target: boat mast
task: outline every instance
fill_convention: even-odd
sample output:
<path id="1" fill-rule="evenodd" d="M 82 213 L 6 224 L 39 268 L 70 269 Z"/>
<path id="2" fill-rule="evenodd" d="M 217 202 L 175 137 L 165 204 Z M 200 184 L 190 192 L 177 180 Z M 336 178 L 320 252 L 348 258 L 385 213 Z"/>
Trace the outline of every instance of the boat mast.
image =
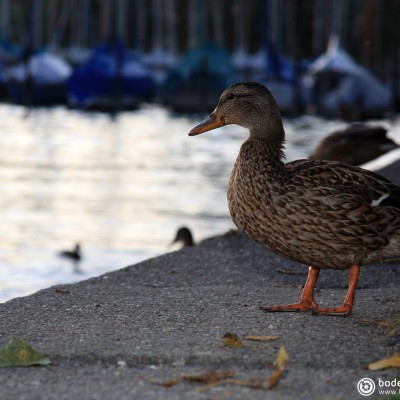
<path id="1" fill-rule="evenodd" d="M 126 28 L 127 6 L 127 1 L 125 0 L 119 0 L 118 2 L 117 17 L 116 25 L 117 31 L 117 35 L 118 39 L 122 40 L 125 45 L 126 41 Z"/>
<path id="2" fill-rule="evenodd" d="M 136 0 L 136 16 L 135 43 L 135 47 L 139 52 L 144 53 L 146 49 L 146 44 L 145 42 L 147 26 L 147 21 L 146 4 L 145 0 Z"/>
<path id="3" fill-rule="evenodd" d="M 167 45 L 169 58 L 172 60 L 176 59 L 177 50 L 176 23 L 175 14 L 175 0 L 169 0 L 164 2 L 165 12 L 166 16 L 167 38 Z"/>
<path id="4" fill-rule="evenodd" d="M 42 43 L 42 15 L 43 1 L 41 0 L 34 0 L 32 6 L 32 30 L 31 35 L 32 33 L 32 42 L 34 51 L 41 47 Z"/>
<path id="5" fill-rule="evenodd" d="M 1 18 L 0 23 L 0 41 L 4 41 L 8 39 L 9 31 L 9 19 L 10 15 L 9 0 L 1 0 L 0 7 L 0 14 Z"/>

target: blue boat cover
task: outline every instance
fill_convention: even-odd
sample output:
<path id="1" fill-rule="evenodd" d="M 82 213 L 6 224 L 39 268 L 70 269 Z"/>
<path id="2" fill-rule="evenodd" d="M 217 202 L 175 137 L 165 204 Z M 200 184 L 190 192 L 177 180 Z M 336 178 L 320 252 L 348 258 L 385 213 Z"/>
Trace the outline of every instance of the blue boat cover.
<path id="1" fill-rule="evenodd" d="M 152 75 L 140 61 L 137 54 L 130 51 L 126 51 L 121 42 L 119 41 L 113 44 L 106 44 L 98 46 L 94 51 L 92 55 L 86 63 L 76 69 L 67 82 L 68 97 L 75 106 L 84 106 L 96 98 L 113 98 L 117 95 L 127 98 L 134 98 L 136 99 L 150 95 L 154 92 L 154 81 Z"/>

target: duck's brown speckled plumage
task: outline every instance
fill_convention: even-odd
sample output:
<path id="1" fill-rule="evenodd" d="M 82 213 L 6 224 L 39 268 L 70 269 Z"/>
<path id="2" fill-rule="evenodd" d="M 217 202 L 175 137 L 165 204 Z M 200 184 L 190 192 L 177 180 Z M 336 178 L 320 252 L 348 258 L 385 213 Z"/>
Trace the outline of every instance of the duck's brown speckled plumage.
<path id="1" fill-rule="evenodd" d="M 384 179 L 370 172 L 332 162 L 302 160 L 285 164 L 276 160 L 271 163 L 270 148 L 265 141 L 258 139 L 249 139 L 243 144 L 232 172 L 228 190 L 228 199 L 231 216 L 236 225 L 253 239 L 284 257 L 321 268 L 346 269 L 353 264 L 364 265 L 368 263 L 400 257 L 400 209 L 392 207 L 370 205 L 389 191 L 400 203 L 400 192 L 397 187 Z"/>
<path id="2" fill-rule="evenodd" d="M 394 141 L 387 136 L 387 129 L 382 126 L 369 125 L 357 123 L 349 126 L 344 129 L 333 132 L 323 139 L 308 158 L 314 160 L 331 160 L 353 165 L 361 165 L 399 147 Z"/>
<path id="3" fill-rule="evenodd" d="M 236 123 L 249 129 L 250 135 L 241 148 L 231 175 L 228 191 L 229 208 L 234 223 L 251 238 L 284 257 L 313 266 L 314 270 L 321 268 L 344 269 L 356 267 L 352 273 L 354 292 L 359 270 L 359 265 L 400 258 L 400 188 L 377 174 L 355 167 L 331 161 L 311 160 L 300 160 L 288 163 L 283 163 L 283 152 L 284 132 L 278 107 L 270 92 L 260 84 L 249 82 L 233 85 L 222 94 L 218 105 L 210 117 L 191 131 L 193 135 L 231 123 Z M 317 307 L 310 288 L 308 288 L 309 306 Z M 282 306 L 265 308 L 269 311 L 290 310 Z M 351 294 L 350 307 L 342 313 L 351 312 L 353 293 Z M 312 290 L 318 275 L 316 271 L 311 284 Z M 306 311 L 297 307 L 294 311 Z"/>

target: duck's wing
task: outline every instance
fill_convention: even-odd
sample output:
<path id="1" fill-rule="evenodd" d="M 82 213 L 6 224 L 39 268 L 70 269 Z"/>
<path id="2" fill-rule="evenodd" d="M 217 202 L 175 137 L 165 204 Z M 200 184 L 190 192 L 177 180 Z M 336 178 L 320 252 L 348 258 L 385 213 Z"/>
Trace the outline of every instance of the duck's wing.
<path id="1" fill-rule="evenodd" d="M 345 136 L 350 140 L 362 140 L 369 139 L 374 140 L 379 142 L 385 140 L 391 140 L 387 138 L 386 133 L 387 135 L 387 129 L 382 126 L 376 126 L 360 124 L 353 124 L 346 129 L 342 131 Z"/>
<path id="2" fill-rule="evenodd" d="M 380 175 L 368 170 L 336 162 L 328 161 L 299 160 L 286 164 L 286 184 L 298 186 L 302 191 L 314 196 L 326 197 L 332 201 L 338 195 L 338 200 L 344 196 L 351 202 L 368 205 L 375 207 L 394 207 L 400 209 L 400 187 L 399 187 Z"/>
<path id="3" fill-rule="evenodd" d="M 400 188 L 378 174 L 359 168 L 335 162 L 323 161 L 300 160 L 295 162 L 286 164 L 286 176 L 280 187 L 282 191 L 275 199 L 278 211 L 284 212 L 284 223 L 291 229 L 297 225 L 302 236 L 309 237 L 321 247 L 328 245 L 332 246 L 344 254 L 353 254 L 355 262 L 363 264 L 370 261 L 386 259 L 394 252 L 400 257 L 399 249 L 385 251 L 392 239 L 400 235 Z"/>

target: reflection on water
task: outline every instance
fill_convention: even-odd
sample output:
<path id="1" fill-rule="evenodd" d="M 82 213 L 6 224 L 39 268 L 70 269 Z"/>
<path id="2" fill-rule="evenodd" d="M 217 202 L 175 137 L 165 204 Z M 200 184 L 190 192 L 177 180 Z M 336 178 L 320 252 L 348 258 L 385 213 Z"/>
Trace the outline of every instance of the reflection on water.
<path id="1" fill-rule="evenodd" d="M 0 283 L 0 301 L 25 294 L 50 285 L 78 280 L 135 263 L 151 256 L 167 252 L 177 228 L 183 225 L 191 227 L 197 240 L 223 232 L 233 227 L 229 217 L 226 199 L 226 187 L 232 165 L 246 132 L 241 127 L 231 126 L 193 138 L 187 136 L 188 130 L 202 118 L 171 115 L 166 109 L 156 106 L 145 106 L 138 111 L 122 113 L 115 118 L 99 113 L 85 113 L 64 108 L 38 108 L 27 113 L 24 108 L 3 104 L 0 108 L 1 225 L 0 264 L 2 275 Z M 313 117 L 304 117 L 285 122 L 287 134 L 287 160 L 306 157 L 320 137 L 345 124 L 337 121 L 328 121 Z M 84 258 L 80 266 L 82 274 L 77 273 L 70 262 L 57 256 L 58 250 L 70 247 L 77 242 L 82 243 Z"/>

